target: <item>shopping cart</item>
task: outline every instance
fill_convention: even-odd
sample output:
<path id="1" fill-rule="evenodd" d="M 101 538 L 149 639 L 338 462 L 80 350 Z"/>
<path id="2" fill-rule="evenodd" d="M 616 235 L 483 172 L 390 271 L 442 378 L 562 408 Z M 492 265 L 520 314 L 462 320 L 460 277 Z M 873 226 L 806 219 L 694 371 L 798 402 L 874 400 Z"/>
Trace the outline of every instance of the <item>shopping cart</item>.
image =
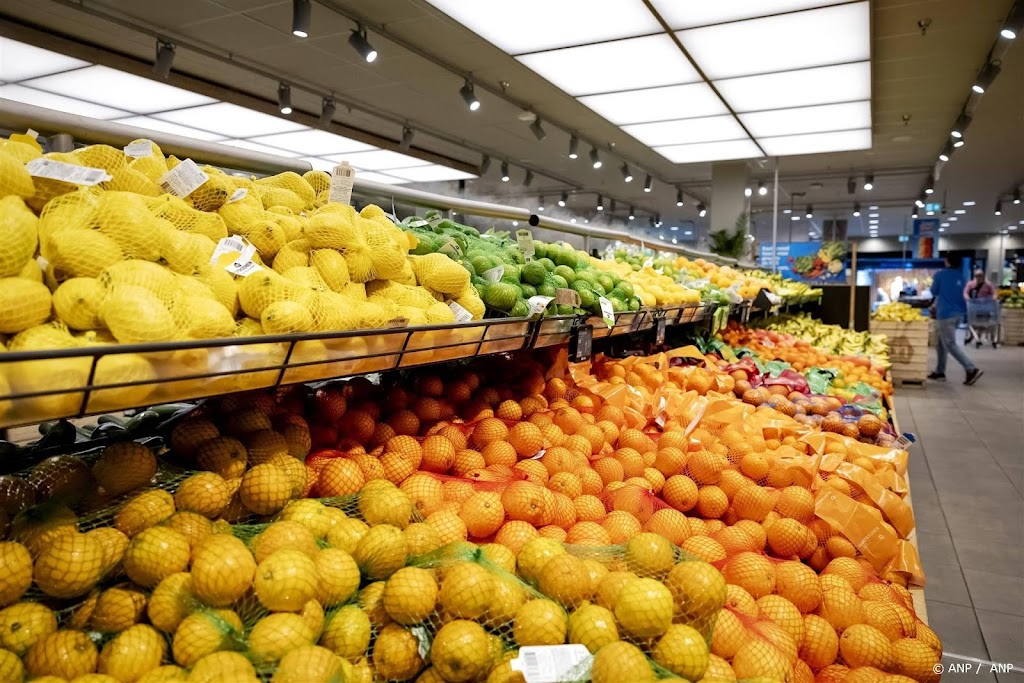
<path id="1" fill-rule="evenodd" d="M 997 348 L 1000 338 L 1000 303 L 994 299 L 967 299 L 967 317 L 968 333 L 965 339 L 965 344 L 973 340 L 979 349 L 983 343 L 983 335 L 987 333 L 994 348 Z"/>

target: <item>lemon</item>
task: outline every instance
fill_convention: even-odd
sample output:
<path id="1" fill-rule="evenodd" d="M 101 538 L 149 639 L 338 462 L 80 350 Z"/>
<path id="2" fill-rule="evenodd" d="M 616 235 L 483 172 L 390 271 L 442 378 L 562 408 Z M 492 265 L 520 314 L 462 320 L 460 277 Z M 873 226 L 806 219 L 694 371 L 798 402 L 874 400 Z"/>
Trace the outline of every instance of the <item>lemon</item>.
<path id="1" fill-rule="evenodd" d="M 350 660 L 363 656 L 369 645 L 372 629 L 370 620 L 366 613 L 356 605 L 347 605 L 328 617 L 319 643 L 338 655 Z"/>
<path id="2" fill-rule="evenodd" d="M 42 283 L 18 277 L 0 278 L 0 333 L 15 334 L 44 323 L 51 315 L 51 296 L 48 288 Z"/>
<path id="3" fill-rule="evenodd" d="M 34 255 L 38 241 L 38 220 L 31 210 L 26 206 L 19 196 L 9 195 L 0 200 L 0 279 L 17 275 Z"/>

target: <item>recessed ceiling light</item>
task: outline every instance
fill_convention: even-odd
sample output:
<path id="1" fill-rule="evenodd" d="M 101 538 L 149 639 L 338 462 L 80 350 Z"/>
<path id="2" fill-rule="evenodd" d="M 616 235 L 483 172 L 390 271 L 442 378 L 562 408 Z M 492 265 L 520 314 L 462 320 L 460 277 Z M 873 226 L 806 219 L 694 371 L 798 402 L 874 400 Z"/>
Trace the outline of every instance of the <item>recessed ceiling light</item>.
<path id="1" fill-rule="evenodd" d="M 878 218 L 880 214 L 876 213 L 869 213 L 869 218 Z"/>
<path id="2" fill-rule="evenodd" d="M 934 211 L 927 211 L 926 214 L 928 216 L 932 216 L 934 215 Z"/>
<path id="3" fill-rule="evenodd" d="M 755 158 L 761 153 L 751 140 L 740 140 L 667 146 L 654 148 L 656 152 L 675 163 L 684 163 L 708 161 Z"/>
<path id="4" fill-rule="evenodd" d="M 871 128 L 865 128 L 856 130 L 775 137 L 758 138 L 758 142 L 765 153 L 771 156 L 779 156 L 851 150 L 868 149 L 872 146 Z"/>
<path id="5" fill-rule="evenodd" d="M 683 234 L 689 236 L 693 234 L 693 231 L 691 230 L 685 230 Z"/>
<path id="6" fill-rule="evenodd" d="M 879 224 L 879 220 L 877 219 L 873 219 L 869 220 L 869 222 L 870 225 L 875 225 Z"/>
<path id="7" fill-rule="evenodd" d="M 949 227 L 950 224 L 947 222 L 943 222 L 942 224 L 941 222 L 941 227 Z"/>
<path id="8" fill-rule="evenodd" d="M 388 170 L 388 174 L 412 182 L 428 182 L 467 179 L 475 178 L 477 176 L 458 170 L 438 165 L 428 165 L 409 168 Z"/>
<path id="9" fill-rule="evenodd" d="M 870 101 L 865 101 L 807 107 L 791 108 L 741 114 L 739 118 L 750 133 L 756 138 L 845 130 L 870 127 L 871 123 Z"/>
<path id="10" fill-rule="evenodd" d="M 955 222 L 959 220 L 960 219 L 956 216 L 953 216 L 948 219 L 951 222 Z"/>
<path id="11" fill-rule="evenodd" d="M 224 144 L 230 146 L 276 156 L 296 157 L 301 155 L 300 154 L 277 148 L 264 145 L 247 140 L 224 140 L 219 144 Z"/>
<path id="12" fill-rule="evenodd" d="M 676 85 L 581 97 L 579 101 L 613 123 L 620 125 L 643 123 L 653 121 L 686 119 L 728 114 L 727 108 L 707 83 L 691 83 L 683 85 Z"/>
<path id="13" fill-rule="evenodd" d="M 403 184 L 410 181 L 387 174 L 379 173 L 368 171 L 357 172 L 358 179 L 385 184 Z"/>
<path id="14" fill-rule="evenodd" d="M 941 233 L 945 232 L 946 228 L 944 227 L 940 227 L 938 231 Z"/>
<path id="15" fill-rule="evenodd" d="M 0 81 L 18 81 L 83 67 L 89 66 L 88 62 L 72 58 L 67 56 L 6 38 L 0 38 Z"/>
<path id="16" fill-rule="evenodd" d="M 869 205 L 869 210 L 874 211 L 879 209 L 879 206 L 875 205 L 871 205 L 870 207 Z"/>
<path id="17" fill-rule="evenodd" d="M 769 6 L 761 0 L 732 0 L 727 3 L 680 3 L 675 0 L 653 0 L 652 3 L 671 29 L 676 30 L 743 20 L 765 16 L 769 14 L 778 14 L 842 3 L 843 0 L 773 0 Z"/>
<path id="18" fill-rule="evenodd" d="M 706 142 L 713 142 L 742 139 L 747 137 L 741 126 L 732 115 L 690 119 L 683 121 L 666 121 L 622 126 L 623 130 L 641 142 L 651 147 Z"/>
<path id="19" fill-rule="evenodd" d="M 577 96 L 697 82 L 701 77 L 668 35 L 660 34 L 522 55 L 516 59 L 570 95 Z"/>
<path id="20" fill-rule="evenodd" d="M 678 226 L 671 226 L 670 229 L 672 231 L 677 231 L 679 230 Z"/>
<path id="21" fill-rule="evenodd" d="M 715 81 L 714 85 L 734 110 L 739 113 L 775 109 L 791 108 L 834 103 L 871 100 L 871 80 L 870 61 L 856 63 L 814 68 Z"/>
<path id="22" fill-rule="evenodd" d="M 964 209 L 956 209 L 954 212 L 954 214 L 961 215 L 966 214 L 966 210 Z"/>
<path id="23" fill-rule="evenodd" d="M 977 203 L 974 201 L 964 201 L 963 204 L 963 206 L 973 206 Z"/>

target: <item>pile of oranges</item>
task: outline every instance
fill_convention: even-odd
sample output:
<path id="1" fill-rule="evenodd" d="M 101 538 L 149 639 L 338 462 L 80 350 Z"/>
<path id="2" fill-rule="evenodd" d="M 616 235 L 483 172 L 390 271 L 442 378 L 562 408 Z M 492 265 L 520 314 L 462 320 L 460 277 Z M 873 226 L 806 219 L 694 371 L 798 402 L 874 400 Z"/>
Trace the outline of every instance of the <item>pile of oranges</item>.
<path id="1" fill-rule="evenodd" d="M 644 680 L 674 676 L 712 682 L 751 678 L 798 680 L 928 681 L 942 649 L 937 636 L 915 618 L 907 584 L 915 572 L 856 544 L 833 527 L 821 501 L 839 499 L 877 518 L 879 528 L 899 542 L 910 531 L 893 517 L 892 500 L 878 501 L 862 485 L 865 476 L 890 491 L 900 489 L 906 456 L 818 430 L 766 405 L 752 406 L 721 392 L 723 377 L 706 367 L 670 367 L 664 358 L 603 360 L 590 367 L 566 367 L 538 356 L 484 360 L 444 375 L 428 371 L 376 384 L 362 378 L 320 388 L 234 395 L 208 402 L 175 425 L 160 456 L 139 443 L 121 443 L 84 456 L 60 456 L 24 473 L 0 478 L 0 519 L 6 540 L 0 550 L 0 672 L 70 681 L 329 681 L 333 680 L 520 681 L 518 646 L 580 643 L 593 654 L 579 680 Z"/>

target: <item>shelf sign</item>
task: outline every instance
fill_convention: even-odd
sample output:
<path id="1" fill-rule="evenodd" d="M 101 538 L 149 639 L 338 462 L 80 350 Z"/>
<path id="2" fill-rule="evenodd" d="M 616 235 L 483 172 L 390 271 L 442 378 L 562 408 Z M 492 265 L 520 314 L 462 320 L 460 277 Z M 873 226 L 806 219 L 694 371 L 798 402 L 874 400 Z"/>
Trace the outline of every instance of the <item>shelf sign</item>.
<path id="1" fill-rule="evenodd" d="M 533 259 L 535 252 L 532 235 L 531 231 L 524 229 L 520 229 L 516 231 L 516 237 L 518 245 L 527 260 Z"/>
<path id="2" fill-rule="evenodd" d="M 572 332 L 569 341 L 568 353 L 570 361 L 575 362 L 583 362 L 589 360 L 592 354 L 593 332 L 593 327 L 588 324 L 584 324 L 572 328 Z"/>
<path id="3" fill-rule="evenodd" d="M 658 345 L 664 344 L 666 333 L 666 319 L 663 317 L 658 317 L 655 322 L 655 344 Z"/>
<path id="4" fill-rule="evenodd" d="M 602 296 L 598 298 L 602 314 L 602 319 L 610 330 L 615 326 L 615 318 L 613 304 L 606 298 Z"/>

